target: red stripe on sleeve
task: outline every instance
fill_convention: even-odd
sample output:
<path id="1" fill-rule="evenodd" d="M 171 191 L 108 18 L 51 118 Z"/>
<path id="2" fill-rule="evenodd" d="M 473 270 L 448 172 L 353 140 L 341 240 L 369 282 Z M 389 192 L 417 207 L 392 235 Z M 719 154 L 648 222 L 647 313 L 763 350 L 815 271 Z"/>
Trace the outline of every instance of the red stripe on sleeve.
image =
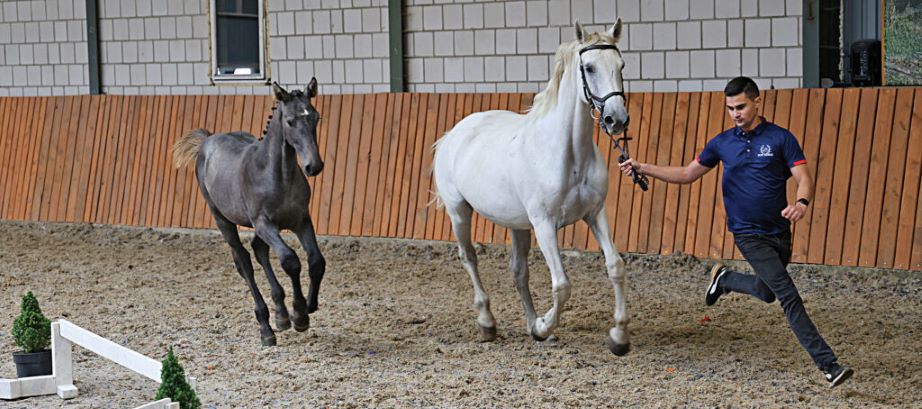
<path id="1" fill-rule="evenodd" d="M 792 167 L 794 166 L 798 166 L 804 164 L 808 163 L 807 162 L 806 160 L 800 160 L 795 162 L 794 162 Z"/>

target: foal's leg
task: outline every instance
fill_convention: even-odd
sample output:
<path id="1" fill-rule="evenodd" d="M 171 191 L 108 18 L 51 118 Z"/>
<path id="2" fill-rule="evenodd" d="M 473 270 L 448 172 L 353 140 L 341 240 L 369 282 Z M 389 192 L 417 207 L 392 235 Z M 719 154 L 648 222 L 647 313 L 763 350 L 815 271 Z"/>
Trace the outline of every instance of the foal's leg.
<path id="1" fill-rule="evenodd" d="M 309 290 L 307 301 L 307 313 L 314 313 L 318 308 L 318 298 L 320 285 L 324 275 L 326 263 L 317 242 L 315 230 L 310 216 L 307 216 L 303 224 L 296 232 L 299 240 L 307 254 L 308 260 L 308 271 L 310 279 Z"/>
<path id="2" fill-rule="evenodd" d="M 270 263 L 269 256 L 269 246 L 261 239 L 257 236 L 254 236 L 251 245 L 257 260 L 264 270 L 271 288 L 271 295 L 276 307 L 276 316 L 275 318 L 277 329 L 281 331 L 286 330 L 291 327 L 288 311 L 284 303 L 285 295 L 284 290 L 278 281 Z"/>
<path id="3" fill-rule="evenodd" d="M 300 332 L 305 331 L 309 328 L 309 319 L 305 299 L 302 292 L 300 282 L 300 276 L 301 264 L 295 252 L 282 239 L 278 228 L 264 220 L 257 220 L 254 224 L 255 234 L 268 244 L 276 253 L 280 260 L 281 266 L 291 279 L 292 285 L 293 299 L 291 319 L 295 330 Z"/>
<path id="4" fill-rule="evenodd" d="M 531 244 L 531 239 L 530 230 L 511 230 L 512 236 L 512 254 L 510 262 L 510 270 L 512 271 L 517 289 L 525 312 L 527 323 L 527 330 L 530 335 L 533 331 L 536 315 L 529 286 L 528 256 Z"/>
<path id="5" fill-rule="evenodd" d="M 240 240 L 236 225 L 219 215 L 213 207 L 212 210 L 216 223 L 225 240 L 231 248 L 235 264 L 239 273 L 246 281 L 256 305 L 255 312 L 256 318 L 259 323 L 261 340 L 264 346 L 272 346 L 276 345 L 276 337 L 273 331 L 269 325 L 269 311 L 257 286 L 254 277 L 254 271 L 250 256 L 242 244 Z"/>
<path id="6" fill-rule="evenodd" d="M 472 208 L 468 203 L 463 202 L 452 206 L 446 205 L 446 209 L 452 222 L 453 230 L 459 245 L 459 255 L 463 266 L 470 276 L 474 291 L 474 303 L 479 311 L 478 323 L 483 341 L 493 341 L 496 337 L 496 329 L 494 316 L 490 310 L 490 299 L 484 290 L 479 276 L 476 253 L 471 241 L 471 226 Z"/>
<path id="7" fill-rule="evenodd" d="M 534 224 L 537 241 L 549 267 L 552 280 L 552 291 L 553 307 L 542 317 L 537 319 L 531 333 L 532 337 L 537 340 L 542 341 L 548 338 L 559 323 L 559 319 L 564 305 L 570 296 L 571 284 L 563 269 L 558 247 L 556 226 L 550 220 L 541 220 Z"/>
<path id="8" fill-rule="evenodd" d="M 615 327 L 611 328 L 606 339 L 606 343 L 611 352 L 619 356 L 628 353 L 630 346 L 629 334 L 627 327 L 630 320 L 626 306 L 625 293 L 625 286 L 626 278 L 624 262 L 614 247 L 610 237 L 606 213 L 604 208 L 595 216 L 588 216 L 584 219 L 589 226 L 596 240 L 599 244 L 604 254 L 607 273 L 614 289 L 615 301 L 614 319 Z"/>

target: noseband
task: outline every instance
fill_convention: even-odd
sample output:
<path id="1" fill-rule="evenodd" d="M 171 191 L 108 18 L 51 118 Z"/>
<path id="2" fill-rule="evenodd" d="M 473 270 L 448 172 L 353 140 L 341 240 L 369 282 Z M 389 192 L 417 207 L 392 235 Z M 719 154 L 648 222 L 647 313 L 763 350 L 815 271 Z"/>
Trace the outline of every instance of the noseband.
<path id="1" fill-rule="evenodd" d="M 581 59 L 582 54 L 586 51 L 611 49 L 617 51 L 620 57 L 621 53 L 617 46 L 610 44 L 593 44 L 584 48 L 579 51 L 580 65 L 580 69 L 582 80 L 583 90 L 586 98 L 590 103 L 594 109 L 601 113 L 603 111 L 605 102 L 611 97 L 618 96 L 625 97 L 624 91 L 614 91 L 602 97 L 599 97 L 592 93 L 586 80 L 585 69 Z"/>

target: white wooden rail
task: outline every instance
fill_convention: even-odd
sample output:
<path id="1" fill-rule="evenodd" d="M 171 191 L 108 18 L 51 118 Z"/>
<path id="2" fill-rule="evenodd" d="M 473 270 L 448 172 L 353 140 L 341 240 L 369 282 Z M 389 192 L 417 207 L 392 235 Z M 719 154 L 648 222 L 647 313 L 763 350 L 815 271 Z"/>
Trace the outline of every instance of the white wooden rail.
<path id="1" fill-rule="evenodd" d="M 26 397 L 55 394 L 66 400 L 76 397 L 78 393 L 77 389 L 73 384 L 73 371 L 72 344 L 78 345 L 158 383 L 161 383 L 161 362 L 129 349 L 82 328 L 61 318 L 52 324 L 52 338 L 53 374 L 49 375 L 14 379 L 0 379 L 0 399 L 14 399 Z M 140 406 L 136 409 L 179 409 L 179 403 L 164 399 Z M 195 380 L 191 376 L 188 380 L 191 386 L 195 389 Z"/>

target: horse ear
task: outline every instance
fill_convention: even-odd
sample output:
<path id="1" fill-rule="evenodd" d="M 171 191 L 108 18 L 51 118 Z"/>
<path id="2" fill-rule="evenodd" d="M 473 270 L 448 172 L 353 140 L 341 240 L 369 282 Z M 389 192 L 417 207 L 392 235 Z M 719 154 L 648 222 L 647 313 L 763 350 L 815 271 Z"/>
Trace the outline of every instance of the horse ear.
<path id="1" fill-rule="evenodd" d="M 622 30 L 622 23 L 620 18 L 618 18 L 616 22 L 609 31 L 609 34 L 617 40 L 620 38 Z"/>
<path id="2" fill-rule="evenodd" d="M 288 101 L 290 98 L 290 94 L 276 82 L 272 82 L 272 87 L 273 93 L 276 99 L 280 101 Z"/>
<path id="3" fill-rule="evenodd" d="M 576 37 L 579 42 L 582 43 L 587 36 L 588 38 L 588 35 L 583 28 L 579 21 L 580 20 L 576 20 L 575 25 Z"/>
<path id="4" fill-rule="evenodd" d="M 318 93 L 318 86 L 317 81 L 315 77 L 312 77 L 311 81 L 309 83 L 305 88 L 305 93 L 308 94 L 309 98 L 311 98 L 315 97 Z"/>

